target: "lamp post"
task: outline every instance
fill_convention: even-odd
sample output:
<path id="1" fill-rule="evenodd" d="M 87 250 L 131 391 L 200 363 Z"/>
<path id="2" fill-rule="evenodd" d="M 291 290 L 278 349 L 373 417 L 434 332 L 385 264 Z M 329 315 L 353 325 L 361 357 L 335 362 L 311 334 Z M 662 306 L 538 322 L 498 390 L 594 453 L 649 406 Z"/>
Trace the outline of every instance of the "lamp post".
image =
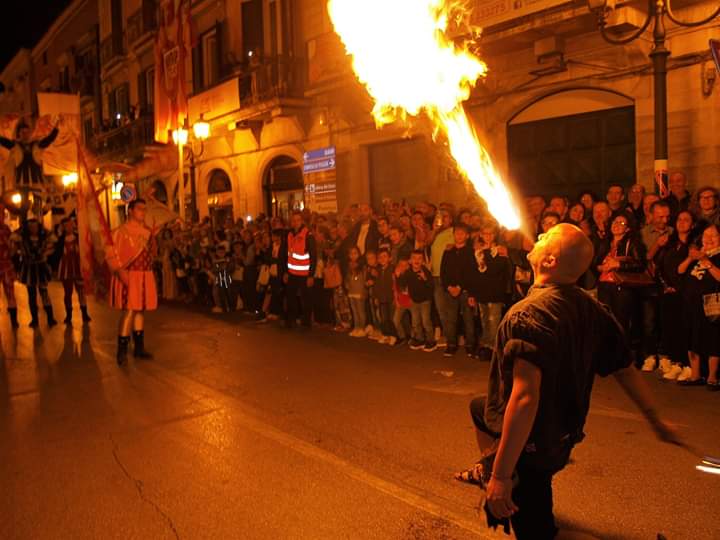
<path id="1" fill-rule="evenodd" d="M 181 220 L 185 223 L 185 196 L 184 173 L 185 150 L 187 147 L 190 164 L 191 188 L 191 218 L 194 222 L 197 218 L 197 202 L 195 180 L 195 159 L 200 157 L 204 151 L 204 141 L 210 137 L 210 125 L 204 121 L 201 114 L 200 120 L 194 124 L 192 129 L 193 137 L 191 140 L 189 130 L 184 127 L 173 131 L 172 135 L 174 143 L 178 146 L 178 197 L 180 200 L 179 211 Z M 201 144 L 200 152 L 195 153 L 193 146 L 193 139 L 199 140 Z"/>
<path id="2" fill-rule="evenodd" d="M 677 26 L 690 27 L 697 27 L 708 23 L 720 14 L 720 5 L 710 16 L 698 21 L 682 21 L 675 16 L 671 6 L 671 0 L 648 0 L 648 12 L 645 20 L 639 29 L 632 34 L 623 38 L 617 38 L 608 34 L 607 27 L 607 19 L 611 11 L 607 0 L 588 0 L 588 8 L 597 15 L 599 28 L 603 39 L 612 44 L 619 45 L 629 44 L 642 36 L 653 23 L 653 47 L 649 55 L 653 65 L 654 83 L 654 105 L 655 157 L 654 166 L 656 186 L 656 190 L 664 194 L 667 188 L 668 154 L 667 95 L 667 60 L 671 53 L 666 47 L 666 37 L 665 16 Z"/>

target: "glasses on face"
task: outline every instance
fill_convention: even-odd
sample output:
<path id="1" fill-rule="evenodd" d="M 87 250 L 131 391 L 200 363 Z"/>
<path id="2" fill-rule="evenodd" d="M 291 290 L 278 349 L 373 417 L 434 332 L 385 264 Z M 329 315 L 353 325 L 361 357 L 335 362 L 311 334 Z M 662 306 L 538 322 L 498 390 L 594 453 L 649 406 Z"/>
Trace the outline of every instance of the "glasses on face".
<path id="1" fill-rule="evenodd" d="M 623 221 L 618 221 L 614 222 L 614 225 L 618 225 L 620 226 L 627 227 L 627 222 Z"/>

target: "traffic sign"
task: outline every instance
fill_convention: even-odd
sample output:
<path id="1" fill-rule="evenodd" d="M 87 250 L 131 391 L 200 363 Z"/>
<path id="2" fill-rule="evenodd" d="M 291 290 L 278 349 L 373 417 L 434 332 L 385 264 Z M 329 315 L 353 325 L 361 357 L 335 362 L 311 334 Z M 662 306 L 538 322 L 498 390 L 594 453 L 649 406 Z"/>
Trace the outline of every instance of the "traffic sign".
<path id="1" fill-rule="evenodd" d="M 334 146 L 305 152 L 303 156 L 304 163 L 303 166 L 303 170 L 305 174 L 330 170 L 334 170 L 336 166 L 336 150 Z"/>

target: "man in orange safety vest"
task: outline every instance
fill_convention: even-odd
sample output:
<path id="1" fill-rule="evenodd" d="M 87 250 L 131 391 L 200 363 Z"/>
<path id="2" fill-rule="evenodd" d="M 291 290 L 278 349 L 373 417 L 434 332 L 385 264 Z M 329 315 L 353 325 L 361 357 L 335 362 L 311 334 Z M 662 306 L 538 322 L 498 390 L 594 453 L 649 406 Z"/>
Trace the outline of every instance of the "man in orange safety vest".
<path id="1" fill-rule="evenodd" d="M 286 325 L 292 328 L 300 315 L 302 324 L 306 328 L 311 327 L 312 304 L 312 291 L 317 258 L 315 239 L 308 229 L 304 224 L 303 216 L 300 211 L 294 211 L 291 217 L 291 229 L 287 236 L 286 243 L 285 257 L 283 263 L 283 280 L 286 286 L 287 310 Z"/>

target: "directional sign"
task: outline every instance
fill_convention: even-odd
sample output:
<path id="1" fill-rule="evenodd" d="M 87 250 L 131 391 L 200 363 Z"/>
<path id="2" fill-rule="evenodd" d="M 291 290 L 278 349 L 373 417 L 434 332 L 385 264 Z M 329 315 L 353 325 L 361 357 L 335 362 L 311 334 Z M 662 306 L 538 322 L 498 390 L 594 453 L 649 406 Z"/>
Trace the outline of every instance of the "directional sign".
<path id="1" fill-rule="evenodd" d="M 334 146 L 305 152 L 303 156 L 304 162 L 303 169 L 305 174 L 313 173 L 335 169 L 336 163 L 335 157 L 336 155 L 336 150 Z"/>

